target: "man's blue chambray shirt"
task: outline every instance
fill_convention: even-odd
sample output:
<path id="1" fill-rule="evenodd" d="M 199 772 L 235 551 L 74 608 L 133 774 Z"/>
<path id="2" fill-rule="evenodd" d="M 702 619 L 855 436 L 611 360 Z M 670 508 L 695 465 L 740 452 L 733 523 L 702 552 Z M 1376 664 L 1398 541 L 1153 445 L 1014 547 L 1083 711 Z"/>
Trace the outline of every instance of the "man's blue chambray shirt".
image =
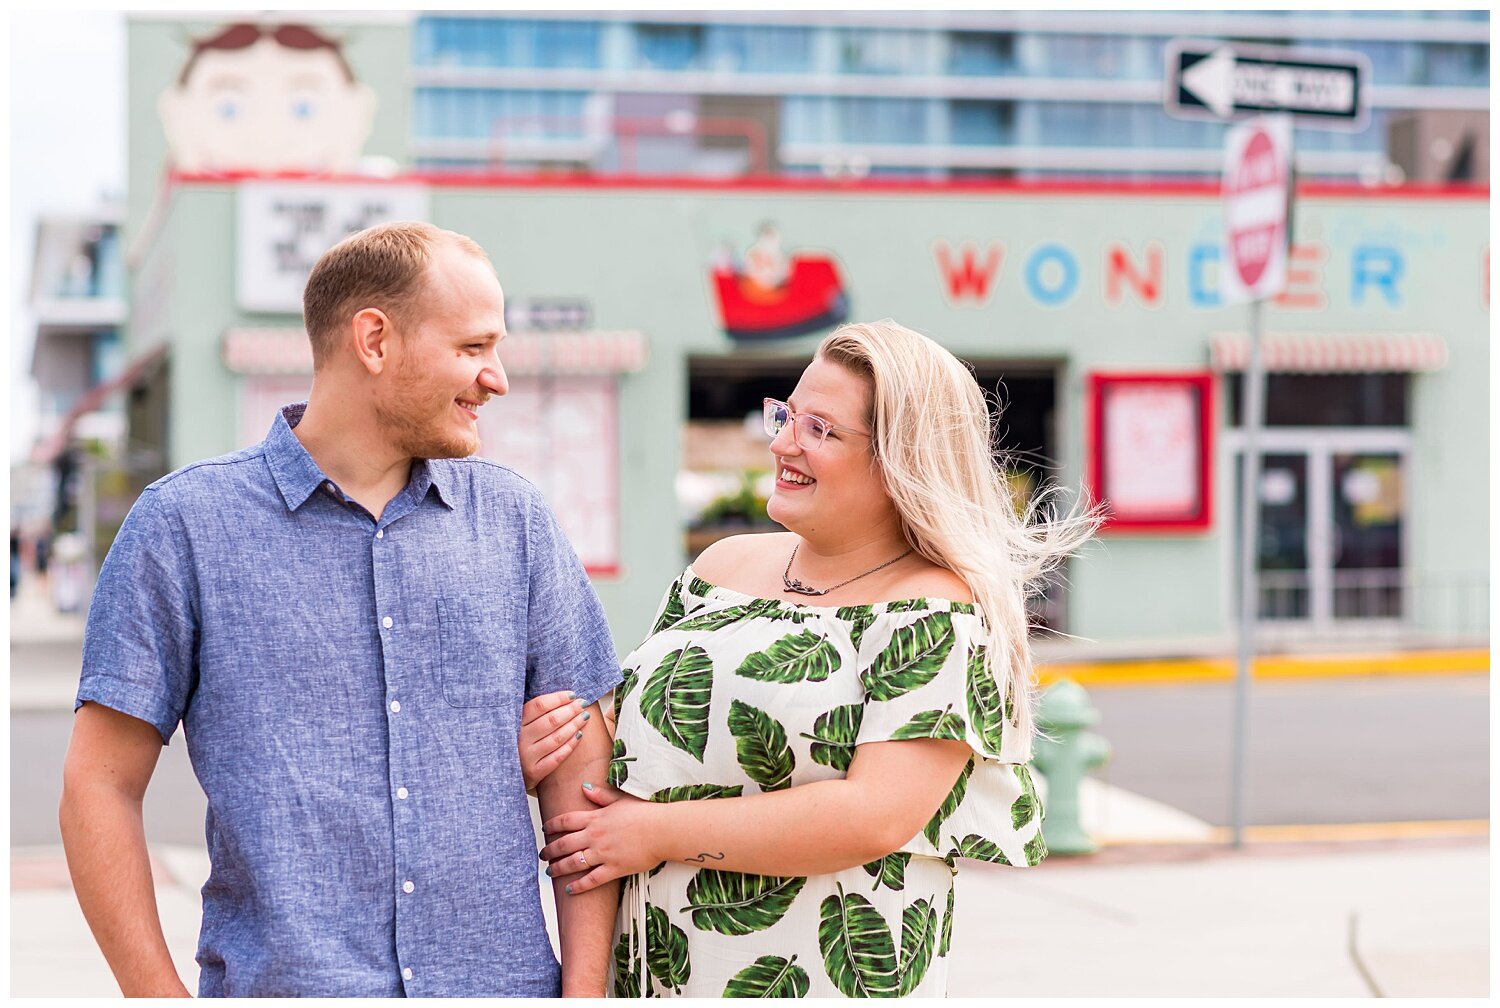
<path id="1" fill-rule="evenodd" d="M 166 743 L 182 721 L 191 760 L 208 801 L 206 833 L 212 869 L 203 894 L 199 994 L 234 996 L 557 996 L 561 980 L 540 906 L 537 850 L 516 747 L 522 703 L 537 694 L 568 688 L 592 703 L 621 679 L 602 609 L 581 566 L 538 490 L 505 467 L 478 459 L 420 461 L 378 522 L 331 484 L 292 432 L 305 407 L 285 407 L 262 445 L 181 469 L 150 486 L 133 507 L 103 566 L 88 619 L 78 703 L 93 701 L 151 723 Z"/>

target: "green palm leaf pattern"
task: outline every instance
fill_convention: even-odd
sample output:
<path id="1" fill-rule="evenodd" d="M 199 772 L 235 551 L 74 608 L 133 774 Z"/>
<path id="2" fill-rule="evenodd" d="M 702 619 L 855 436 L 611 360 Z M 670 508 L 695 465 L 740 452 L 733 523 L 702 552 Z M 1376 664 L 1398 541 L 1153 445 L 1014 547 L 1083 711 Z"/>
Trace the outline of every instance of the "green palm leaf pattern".
<path id="1" fill-rule="evenodd" d="M 956 888 L 950 883 L 947 899 L 947 904 L 942 927 L 941 938 L 937 953 L 939 957 L 945 957 L 951 947 L 955 894 Z"/>
<path id="2" fill-rule="evenodd" d="M 688 593 L 700 599 L 704 598 L 713 590 L 714 586 L 693 575 L 689 580 L 687 589 Z"/>
<path id="3" fill-rule="evenodd" d="M 869 901 L 859 894 L 845 895 L 841 884 L 837 894 L 826 897 L 821 903 L 818 939 L 826 974 L 841 993 L 848 997 L 895 997 L 899 990 L 898 962 L 894 941 L 883 917 Z"/>
<path id="4" fill-rule="evenodd" d="M 647 965 L 652 975 L 665 986 L 678 993 L 690 977 L 689 949 L 686 933 L 671 923 L 666 912 L 647 903 L 646 942 Z"/>
<path id="5" fill-rule="evenodd" d="M 825 681 L 838 663 L 837 649 L 829 640 L 810 630 L 784 636 L 764 650 L 755 652 L 747 656 L 736 671 L 736 675 L 761 681 L 784 683 Z"/>
<path id="6" fill-rule="evenodd" d="M 1002 714 L 1001 695 L 995 679 L 986 665 L 987 648 L 981 645 L 973 648 L 969 655 L 967 666 L 967 703 L 970 723 L 984 742 L 989 752 L 998 755 L 1002 747 L 1007 716 Z"/>
<path id="7" fill-rule="evenodd" d="M 876 619 L 871 606 L 865 605 L 840 607 L 835 614 L 837 618 L 851 623 L 850 634 L 851 642 L 857 653 L 864 633 Z"/>
<path id="8" fill-rule="evenodd" d="M 722 997 L 768 998 L 805 997 L 810 987 L 810 979 L 804 968 L 794 965 L 798 956 L 794 955 L 787 959 L 772 955 L 758 957 L 753 964 L 743 969 L 727 982 Z"/>
<path id="9" fill-rule="evenodd" d="M 968 781 L 974 770 L 976 760 L 971 756 L 955 783 L 948 796 L 922 832 L 935 847 L 939 844 L 941 826 L 957 809 L 965 797 Z"/>
<path id="10" fill-rule="evenodd" d="M 890 735 L 893 740 L 934 739 L 964 741 L 966 737 L 966 728 L 962 716 L 951 712 L 951 705 L 940 711 L 935 709 L 920 712 Z"/>
<path id="11" fill-rule="evenodd" d="M 937 912 L 926 899 L 919 899 L 902 912 L 902 936 L 899 963 L 899 994 L 904 997 L 912 993 L 921 982 L 928 970 L 932 957 L 937 931 Z"/>
<path id="12" fill-rule="evenodd" d="M 921 611 L 928 608 L 928 602 L 926 598 L 894 600 L 886 605 L 886 613 Z"/>
<path id="13" fill-rule="evenodd" d="M 1013 764 L 1012 769 L 1021 785 L 1023 792 L 1034 796 L 1039 816 L 1044 820 L 1046 815 L 1045 806 L 1036 790 L 1032 775 L 1028 764 Z"/>
<path id="14" fill-rule="evenodd" d="M 1039 830 L 1032 840 L 1025 844 L 1023 849 L 1027 866 L 1035 866 L 1047 857 L 1048 851 L 1043 835 Z"/>
<path id="15" fill-rule="evenodd" d="M 1013 829 L 1019 830 L 1033 819 L 1041 809 L 1032 779 L 1024 766 L 1017 765 L 1015 769 L 1023 790 L 1021 794 L 1011 806 L 1011 812 Z"/>
<path id="16" fill-rule="evenodd" d="M 958 857 L 1007 865 L 1012 863 L 994 842 L 976 834 L 969 834 L 961 841 L 955 837 L 951 837 L 952 847 Z"/>
<path id="17" fill-rule="evenodd" d="M 851 763 L 864 711 L 863 705 L 857 703 L 836 707 L 817 717 L 814 723 L 812 734 L 802 733 L 801 737 L 814 741 L 810 751 L 811 758 L 818 764 L 847 772 Z"/>
<path id="18" fill-rule="evenodd" d="M 747 603 L 731 605 L 701 615 L 688 618 L 675 625 L 673 629 L 681 631 L 701 631 L 716 630 L 750 618 L 765 615 L 777 607 L 777 600 L 757 599 Z"/>
<path id="19" fill-rule="evenodd" d="M 935 612 L 893 632 L 890 643 L 860 675 L 868 698 L 878 701 L 892 700 L 933 681 L 950 653 L 955 640 L 950 613 Z"/>
<path id="20" fill-rule="evenodd" d="M 882 884 L 894 891 L 904 890 L 904 877 L 906 868 L 910 861 L 911 853 L 898 851 L 862 866 L 866 872 L 877 879 L 872 891 L 877 890 Z"/>
<path id="21" fill-rule="evenodd" d="M 641 994 L 640 986 L 639 951 L 635 925 L 632 920 L 628 934 L 623 929 L 613 953 L 614 969 L 613 995 L 617 998 L 639 998 Z"/>
<path id="22" fill-rule="evenodd" d="M 686 613 L 681 594 L 683 584 L 680 577 L 673 584 L 667 594 L 667 598 L 663 609 L 653 627 L 651 633 L 654 634 L 672 625 L 685 617 Z"/>
<path id="23" fill-rule="evenodd" d="M 669 653 L 648 680 L 642 692 L 641 711 L 647 722 L 675 747 L 692 755 L 702 763 L 709 735 L 708 723 L 713 676 L 713 661 L 705 650 L 698 647 L 690 647 Z"/>
<path id="24" fill-rule="evenodd" d="M 688 884 L 686 894 L 689 905 L 682 912 L 690 912 L 693 925 L 700 930 L 732 936 L 745 935 L 771 927 L 785 915 L 806 882 L 806 877 L 780 877 L 705 869 L 700 869 Z"/>
<path id="25" fill-rule="evenodd" d="M 763 711 L 735 698 L 732 702 L 727 721 L 731 734 L 735 737 L 738 762 L 749 778 L 757 783 L 765 791 L 780 790 L 790 786 L 795 760 L 782 725 Z"/>
<path id="26" fill-rule="evenodd" d="M 628 780 L 628 764 L 636 759 L 627 755 L 623 739 L 616 738 L 613 743 L 611 761 L 608 769 L 606 781 L 613 787 L 620 787 Z"/>
<path id="27" fill-rule="evenodd" d="M 615 723 L 619 723 L 625 700 L 637 684 L 639 677 L 639 667 L 622 669 L 622 682 L 615 687 L 613 704 Z"/>
<path id="28" fill-rule="evenodd" d="M 651 795 L 649 800 L 664 803 L 741 796 L 743 792 L 743 785 L 725 785 L 707 783 L 701 784 L 674 786 L 658 790 Z"/>

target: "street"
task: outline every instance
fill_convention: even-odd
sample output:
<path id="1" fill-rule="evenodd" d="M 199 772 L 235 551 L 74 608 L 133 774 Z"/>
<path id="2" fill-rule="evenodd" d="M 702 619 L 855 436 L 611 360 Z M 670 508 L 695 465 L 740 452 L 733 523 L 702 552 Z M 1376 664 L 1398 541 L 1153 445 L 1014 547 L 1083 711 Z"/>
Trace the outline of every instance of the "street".
<path id="1" fill-rule="evenodd" d="M 1269 681 L 1252 686 L 1247 747 L 1246 824 L 1254 825 L 1484 819 L 1489 815 L 1489 682 L 1485 675 Z M 1102 718 L 1094 730 L 1113 744 L 1113 759 L 1094 775 L 1109 784 L 1162 801 L 1216 825 L 1229 825 L 1234 686 L 1218 683 L 1096 688 L 1089 693 Z"/>

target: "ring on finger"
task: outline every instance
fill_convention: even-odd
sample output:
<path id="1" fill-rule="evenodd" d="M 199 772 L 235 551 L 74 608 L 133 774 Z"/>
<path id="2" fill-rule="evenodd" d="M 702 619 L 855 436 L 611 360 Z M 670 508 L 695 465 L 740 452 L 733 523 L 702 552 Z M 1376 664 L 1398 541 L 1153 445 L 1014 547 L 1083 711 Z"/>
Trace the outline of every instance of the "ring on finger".
<path id="1" fill-rule="evenodd" d="M 588 868 L 589 866 L 583 851 L 580 851 L 578 854 L 579 859 L 584 868 Z"/>

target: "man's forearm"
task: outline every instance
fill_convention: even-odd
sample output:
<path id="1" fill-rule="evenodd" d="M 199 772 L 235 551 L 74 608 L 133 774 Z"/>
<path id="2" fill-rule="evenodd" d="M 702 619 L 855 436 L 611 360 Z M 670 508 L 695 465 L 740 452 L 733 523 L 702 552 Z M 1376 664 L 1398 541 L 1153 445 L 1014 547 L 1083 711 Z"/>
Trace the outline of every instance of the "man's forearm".
<path id="1" fill-rule="evenodd" d="M 68 864 L 78 902 L 99 946 L 125 996 L 190 997 L 177 972 L 164 939 L 152 880 L 140 804 L 107 787 L 79 788 L 66 786 L 58 817 Z"/>
<path id="2" fill-rule="evenodd" d="M 566 885 L 581 875 L 553 878 L 562 965 L 562 995 L 603 997 L 620 888 L 617 881 L 577 895 L 566 893 Z M 594 807 L 583 794 L 582 785 L 587 780 L 600 787 L 607 774 L 612 744 L 596 704 L 579 745 L 566 762 L 538 785 L 537 794 L 542 821 L 567 811 L 589 809 Z"/>

